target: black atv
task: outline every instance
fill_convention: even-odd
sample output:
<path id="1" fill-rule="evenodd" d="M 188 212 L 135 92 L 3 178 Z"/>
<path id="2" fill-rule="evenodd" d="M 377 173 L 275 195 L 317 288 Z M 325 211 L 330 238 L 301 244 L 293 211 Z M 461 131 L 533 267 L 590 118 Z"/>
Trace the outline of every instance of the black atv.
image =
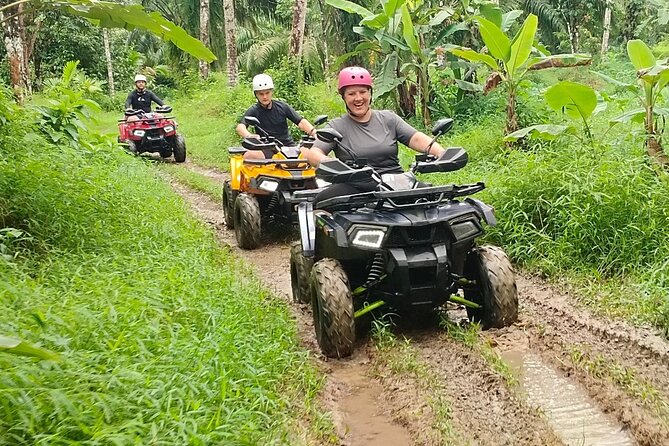
<path id="1" fill-rule="evenodd" d="M 336 142 L 353 158 L 352 166 L 335 159 L 323 161 L 317 170 L 317 176 L 331 183 L 377 180 L 379 187 L 377 191 L 331 198 L 313 205 L 314 191 L 304 191 L 310 198 L 298 206 L 301 241 L 291 245 L 290 268 L 293 296 L 296 301 L 311 303 L 317 339 L 323 353 L 330 357 L 344 357 L 352 354 L 356 333 L 356 320 L 379 307 L 401 314 L 424 315 L 431 313 L 449 301 L 464 305 L 470 320 L 481 323 L 483 329 L 508 326 L 517 320 L 518 300 L 514 271 L 506 254 L 496 246 L 477 246 L 476 239 L 483 234 L 483 224 L 496 225 L 493 209 L 471 195 L 484 189 L 484 184 L 431 186 L 417 181 L 414 173 L 448 172 L 463 168 L 469 159 L 463 148 L 449 148 L 439 159 L 426 155 L 417 155 L 410 171 L 402 174 L 379 175 L 370 167 L 361 167 L 366 162 L 356 158 L 351 150 L 341 145 L 341 135 L 332 129 L 318 130 L 318 138 L 328 142 Z M 448 118 L 437 123 L 433 129 L 434 140 L 453 126 Z"/>

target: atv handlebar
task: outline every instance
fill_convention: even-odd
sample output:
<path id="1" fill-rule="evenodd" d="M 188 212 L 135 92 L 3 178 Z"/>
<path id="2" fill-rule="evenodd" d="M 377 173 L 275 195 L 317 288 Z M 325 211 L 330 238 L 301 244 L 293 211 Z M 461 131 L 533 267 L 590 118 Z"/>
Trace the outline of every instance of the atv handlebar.
<path id="1" fill-rule="evenodd" d="M 374 203 L 377 210 L 386 204 L 395 209 L 430 206 L 459 197 L 468 196 L 483 190 L 486 186 L 482 181 L 474 184 L 462 185 L 446 185 L 396 191 L 376 191 L 350 195 L 338 196 L 318 202 L 318 206 L 332 211 L 343 210 L 350 210 Z"/>

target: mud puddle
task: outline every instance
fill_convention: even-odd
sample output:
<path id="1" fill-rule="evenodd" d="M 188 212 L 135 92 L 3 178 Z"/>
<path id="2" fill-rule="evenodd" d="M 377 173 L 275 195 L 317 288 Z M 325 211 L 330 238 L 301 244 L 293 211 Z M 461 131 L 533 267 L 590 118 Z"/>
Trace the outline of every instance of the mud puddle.
<path id="1" fill-rule="evenodd" d="M 619 425 L 625 426 L 626 432 L 638 445 L 669 445 L 669 343 L 658 331 L 648 327 L 636 327 L 621 321 L 612 321 L 581 308 L 564 292 L 535 278 L 518 276 L 517 281 L 522 306 L 523 332 L 514 334 L 524 338 L 531 352 L 536 353 L 563 376 L 568 376 L 570 381 L 577 381 L 596 405 Z M 508 339 L 498 338 L 499 350 L 515 348 L 503 345 Z"/>
<path id="2" fill-rule="evenodd" d="M 501 356 L 510 366 L 520 383 L 522 392 L 526 395 L 527 401 L 544 412 L 554 430 L 566 444 L 585 446 L 632 446 L 636 444 L 616 421 L 602 412 L 587 395 L 586 391 L 578 384 L 566 378 L 557 370 L 542 360 L 540 356 L 526 351 L 508 350 L 501 352 Z"/>
<path id="3" fill-rule="evenodd" d="M 307 306 L 294 304 L 290 306 L 297 323 L 299 335 L 303 345 L 312 352 L 313 357 L 319 358 L 318 365 L 325 371 L 327 378 L 323 397 L 324 403 L 332 415 L 340 441 L 341 446 L 376 445 L 383 446 L 406 446 L 412 444 L 411 435 L 404 427 L 394 423 L 392 414 L 387 410 L 382 388 L 377 381 L 370 377 L 370 360 L 364 347 L 358 348 L 353 356 L 345 360 L 326 360 L 322 357 L 315 338 L 310 310 Z M 288 301 L 292 301 L 291 293 L 288 243 L 273 243 L 252 251 L 243 251 L 237 248 L 234 231 L 228 230 L 223 221 L 222 212 L 218 203 L 173 181 L 172 186 L 191 206 L 197 215 L 214 229 L 220 242 L 230 247 L 238 256 L 242 257 L 252 265 L 266 287 Z M 194 171 L 206 170 L 214 174 L 218 172 L 195 166 Z"/>

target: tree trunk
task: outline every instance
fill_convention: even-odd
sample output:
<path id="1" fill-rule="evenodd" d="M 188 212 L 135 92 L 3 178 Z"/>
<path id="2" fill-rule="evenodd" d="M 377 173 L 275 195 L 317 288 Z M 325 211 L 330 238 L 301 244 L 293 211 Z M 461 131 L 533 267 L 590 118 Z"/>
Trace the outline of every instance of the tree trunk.
<path id="1" fill-rule="evenodd" d="M 415 88 L 410 88 L 407 82 L 403 82 L 403 83 L 397 86 L 398 98 L 399 102 L 399 106 L 403 117 L 410 117 L 415 115 Z"/>
<path id="2" fill-rule="evenodd" d="M 112 57 L 111 53 L 109 35 L 109 31 L 107 28 L 103 28 L 103 39 L 105 55 L 106 63 L 107 67 L 108 85 L 109 93 L 112 97 L 115 93 L 114 79 L 113 70 Z"/>
<path id="3" fill-rule="evenodd" d="M 228 80 L 229 86 L 236 86 L 237 82 L 237 60 L 236 41 L 235 36 L 236 28 L 234 10 L 234 4 L 233 0 L 223 0 L 225 25 L 226 41 L 226 48 Z"/>
<path id="4" fill-rule="evenodd" d="M 0 20 L 2 23 L 3 36 L 6 49 L 9 68 L 10 82 L 16 102 L 22 103 L 24 99 L 24 95 L 30 92 L 30 87 L 28 63 L 25 59 L 26 52 L 24 35 L 23 22 L 21 19 L 22 8 L 22 4 L 4 11 L 0 13 Z M 1 0 L 0 6 L 4 6 L 10 3 L 6 0 Z"/>
<path id="5" fill-rule="evenodd" d="M 509 88 L 509 95 L 507 101 L 506 133 L 507 135 L 519 129 L 515 107 L 516 105 L 516 93 L 514 88 Z"/>
<path id="6" fill-rule="evenodd" d="M 649 135 L 646 141 L 647 152 L 650 158 L 665 168 L 669 168 L 669 157 L 664 152 L 661 144 L 654 135 Z"/>
<path id="7" fill-rule="evenodd" d="M 603 32 L 601 48 L 601 54 L 605 54 L 608 49 L 610 32 L 611 20 L 611 3 L 607 0 L 606 6 L 603 23 Z"/>
<path id="8" fill-rule="evenodd" d="M 579 30 L 577 26 L 571 26 L 570 40 L 572 51 L 572 53 L 578 53 L 580 45 L 580 34 Z"/>
<path id="9" fill-rule="evenodd" d="M 431 111 L 429 107 L 430 98 L 429 75 L 425 70 L 421 70 L 417 73 L 420 92 L 421 111 L 423 119 L 423 123 L 426 128 L 431 124 Z"/>
<path id="10" fill-rule="evenodd" d="M 318 0 L 319 2 L 321 21 L 321 29 L 323 34 L 322 36 L 323 40 L 324 62 L 324 70 L 327 74 L 330 70 L 329 51 L 327 40 L 328 40 L 326 35 L 325 37 L 326 23 L 325 17 L 323 11 L 323 4 L 322 0 Z"/>
<path id="11" fill-rule="evenodd" d="M 209 26 L 210 11 L 209 0 L 200 0 L 200 40 L 205 46 L 210 47 L 210 24 Z M 209 74 L 209 63 L 203 60 L 199 60 L 199 65 L 200 77 L 203 79 L 207 79 Z"/>
<path id="12" fill-rule="evenodd" d="M 307 0 L 295 0 L 293 12 L 293 18 L 291 31 L 290 48 L 289 55 L 299 58 L 301 57 L 304 37 L 304 33 L 307 8 Z"/>

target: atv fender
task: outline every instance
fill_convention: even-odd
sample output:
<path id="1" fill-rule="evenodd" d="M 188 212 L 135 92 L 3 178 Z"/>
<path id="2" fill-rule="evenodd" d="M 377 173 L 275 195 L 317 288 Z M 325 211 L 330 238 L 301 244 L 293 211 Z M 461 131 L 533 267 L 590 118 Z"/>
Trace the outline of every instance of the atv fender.
<path id="1" fill-rule="evenodd" d="M 298 204 L 297 211 L 300 231 L 300 235 L 302 243 L 302 252 L 305 257 L 313 257 L 315 253 L 315 239 L 316 235 L 315 228 L 315 221 L 313 213 L 313 202 L 302 202 Z"/>
<path id="2" fill-rule="evenodd" d="M 243 156 L 231 156 L 230 159 L 231 186 L 231 189 L 235 191 L 239 191 L 241 186 L 241 167 L 243 163 Z"/>
<path id="3" fill-rule="evenodd" d="M 494 214 L 494 208 L 477 199 L 469 197 L 466 197 L 465 201 L 480 211 L 484 219 L 488 225 L 492 226 L 496 226 L 497 222 L 496 218 Z"/>

